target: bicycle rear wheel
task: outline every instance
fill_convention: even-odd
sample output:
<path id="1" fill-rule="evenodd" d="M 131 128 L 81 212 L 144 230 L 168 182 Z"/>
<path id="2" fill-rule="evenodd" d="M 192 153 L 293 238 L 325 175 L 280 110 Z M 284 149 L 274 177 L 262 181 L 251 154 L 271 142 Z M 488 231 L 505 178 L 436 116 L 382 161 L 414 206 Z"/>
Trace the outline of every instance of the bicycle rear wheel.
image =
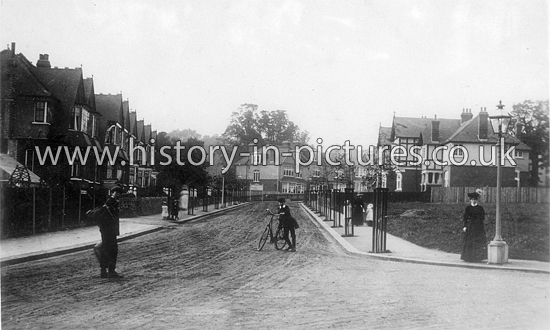
<path id="1" fill-rule="evenodd" d="M 274 244 L 276 249 L 278 250 L 282 249 L 286 246 L 286 242 L 284 238 L 284 231 L 283 227 L 279 227 L 277 230 L 274 238 L 275 244 Z"/>
<path id="2" fill-rule="evenodd" d="M 267 225 L 259 240 L 257 250 L 260 251 L 264 246 L 266 242 L 269 237 L 269 228 Z"/>

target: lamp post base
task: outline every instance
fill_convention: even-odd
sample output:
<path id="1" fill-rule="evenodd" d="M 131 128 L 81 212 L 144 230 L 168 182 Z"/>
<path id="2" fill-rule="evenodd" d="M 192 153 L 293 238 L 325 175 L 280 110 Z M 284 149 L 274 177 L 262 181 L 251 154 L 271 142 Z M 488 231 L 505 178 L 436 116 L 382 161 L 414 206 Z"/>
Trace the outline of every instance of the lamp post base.
<path id="1" fill-rule="evenodd" d="M 488 264 L 503 264 L 508 263 L 508 244 L 504 241 L 491 241 L 488 246 Z"/>

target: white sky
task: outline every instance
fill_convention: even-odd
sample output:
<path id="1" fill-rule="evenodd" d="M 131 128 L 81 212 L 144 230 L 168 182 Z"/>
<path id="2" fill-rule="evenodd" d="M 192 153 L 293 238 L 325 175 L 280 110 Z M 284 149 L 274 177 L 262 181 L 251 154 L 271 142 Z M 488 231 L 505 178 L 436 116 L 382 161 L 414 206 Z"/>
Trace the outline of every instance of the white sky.
<path id="1" fill-rule="evenodd" d="M 287 110 L 290 118 L 303 130 L 309 130 L 312 144 L 320 136 L 326 146 L 350 140 L 352 144 L 375 145 L 379 125 L 391 126 L 392 115 L 418 117 L 459 118 L 462 108 L 471 108 L 475 116 L 483 106 L 493 114 L 500 99 L 511 112 L 512 105 L 528 99 L 545 100 L 549 98 L 549 47 L 548 8 L 545 0 L 389 1 L 385 0 L 309 1 L 182 1 L 86 1 L 54 0 L 50 1 L 0 0 L 0 35 L 3 46 L 16 42 L 16 50 L 35 64 L 40 53 L 49 54 L 52 67 L 83 67 L 84 77 L 94 77 L 96 93 L 122 93 L 141 119 L 158 131 L 191 128 L 203 135 L 223 134 L 231 114 L 242 103 L 258 104 L 260 110 Z"/>

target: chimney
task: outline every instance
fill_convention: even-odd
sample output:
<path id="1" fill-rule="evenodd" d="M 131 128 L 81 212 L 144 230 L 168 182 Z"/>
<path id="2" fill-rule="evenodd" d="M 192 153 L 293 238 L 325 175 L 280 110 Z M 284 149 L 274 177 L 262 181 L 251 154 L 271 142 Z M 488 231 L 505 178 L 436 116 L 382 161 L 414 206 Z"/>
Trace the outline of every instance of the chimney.
<path id="1" fill-rule="evenodd" d="M 433 121 L 432 119 L 432 131 L 431 140 L 434 142 L 438 142 L 439 140 L 439 131 L 440 121 L 437 120 L 437 116 L 436 115 Z"/>
<path id="2" fill-rule="evenodd" d="M 16 51 L 16 43 L 14 42 L 12 42 L 11 45 L 12 54 L 14 55 L 16 54 L 15 49 Z"/>
<path id="3" fill-rule="evenodd" d="M 39 57 L 39 59 L 36 64 L 36 67 L 41 68 L 51 68 L 51 65 L 49 59 L 49 55 L 47 54 L 40 54 Z"/>
<path id="4" fill-rule="evenodd" d="M 481 140 L 487 140 L 488 132 L 488 118 L 489 116 L 487 112 L 485 107 L 482 107 L 480 113 L 479 112 L 478 134 L 478 138 Z"/>
<path id="5" fill-rule="evenodd" d="M 473 114 L 471 113 L 471 109 L 465 108 L 464 108 L 462 113 L 461 116 L 461 124 L 462 124 L 468 121 L 473 118 Z"/>

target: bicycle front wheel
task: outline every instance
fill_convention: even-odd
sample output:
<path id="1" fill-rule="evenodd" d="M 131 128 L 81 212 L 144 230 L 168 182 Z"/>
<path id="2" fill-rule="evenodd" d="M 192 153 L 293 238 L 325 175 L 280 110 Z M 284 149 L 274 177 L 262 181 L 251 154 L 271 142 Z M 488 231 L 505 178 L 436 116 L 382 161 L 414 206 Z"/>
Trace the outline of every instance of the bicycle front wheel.
<path id="1" fill-rule="evenodd" d="M 274 244 L 276 249 L 278 250 L 282 249 L 286 246 L 286 242 L 284 238 L 284 231 L 283 227 L 279 227 L 277 230 L 274 238 L 275 244 Z"/>
<path id="2" fill-rule="evenodd" d="M 257 250 L 260 251 L 264 246 L 269 236 L 269 227 L 266 227 L 264 231 L 259 240 Z"/>

